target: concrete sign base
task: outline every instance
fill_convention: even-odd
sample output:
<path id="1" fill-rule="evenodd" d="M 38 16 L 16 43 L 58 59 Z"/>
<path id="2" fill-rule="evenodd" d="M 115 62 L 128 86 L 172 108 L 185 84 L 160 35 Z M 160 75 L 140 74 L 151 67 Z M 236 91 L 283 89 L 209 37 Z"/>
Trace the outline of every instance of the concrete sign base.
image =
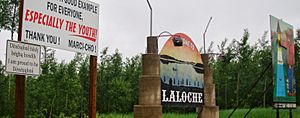
<path id="1" fill-rule="evenodd" d="M 202 110 L 198 113 L 201 113 L 197 116 L 200 118 L 219 118 L 219 107 L 217 106 L 216 105 L 215 88 L 215 84 L 213 82 L 213 73 L 212 69 L 210 69 L 208 65 L 209 55 L 207 54 L 202 54 L 201 57 L 202 55 L 204 66 L 204 84 L 205 82 L 204 91 L 205 98 L 204 100 L 204 104 Z"/>
<path id="2" fill-rule="evenodd" d="M 157 37 L 148 37 L 147 40 L 147 54 L 143 54 L 142 57 L 142 68 L 143 68 L 139 83 L 139 105 L 135 105 L 134 108 L 134 118 L 162 118 L 161 94 L 161 89 L 160 68 L 160 58 L 158 54 L 157 53 Z M 150 46 L 149 47 L 150 44 L 154 44 Z"/>

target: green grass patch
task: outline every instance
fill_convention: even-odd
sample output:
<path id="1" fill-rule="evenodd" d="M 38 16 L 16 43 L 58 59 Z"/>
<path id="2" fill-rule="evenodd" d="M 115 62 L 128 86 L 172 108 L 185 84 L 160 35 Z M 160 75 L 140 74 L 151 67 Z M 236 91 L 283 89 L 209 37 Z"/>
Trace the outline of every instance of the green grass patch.
<path id="1" fill-rule="evenodd" d="M 252 111 L 248 114 L 247 118 L 275 118 L 276 116 L 276 110 L 271 108 L 254 108 L 256 109 L 252 109 Z M 196 118 L 198 114 L 194 113 L 181 114 L 179 113 L 163 113 L 163 118 Z M 97 118 L 133 118 L 133 113 L 127 114 L 120 114 L 114 113 L 116 114 L 97 114 Z M 234 113 L 231 118 L 243 118 L 246 113 L 249 109 L 237 109 Z M 232 111 L 232 109 L 228 110 L 221 110 L 220 113 L 220 118 L 227 118 L 228 116 Z M 289 118 L 289 110 L 280 109 L 280 118 Z M 300 118 L 300 108 L 298 107 L 297 109 L 293 109 L 293 118 Z"/>
<path id="2" fill-rule="evenodd" d="M 176 113 L 163 113 L 163 118 L 196 118 L 197 116 L 197 114 L 195 113 L 182 114 Z M 97 118 L 133 118 L 133 113 L 129 113 L 131 114 L 97 114 Z"/>
<path id="3" fill-rule="evenodd" d="M 96 118 L 133 118 L 133 113 L 127 114 L 120 114 L 116 113 L 108 114 L 98 114 L 98 112 Z"/>
<path id="4" fill-rule="evenodd" d="M 252 109 L 250 113 L 248 114 L 247 118 L 276 118 L 276 110 L 271 108 L 254 108 L 256 109 Z M 249 109 L 237 109 L 234 113 L 231 118 L 243 118 Z M 220 111 L 220 118 L 226 118 L 230 115 L 229 114 L 234 110 L 232 109 L 228 110 L 224 110 Z M 281 109 L 280 112 L 280 118 L 289 118 L 289 110 L 287 109 Z M 298 107 L 297 109 L 293 109 L 292 111 L 293 115 L 293 118 L 300 118 L 300 108 Z"/>
<path id="5" fill-rule="evenodd" d="M 163 118 L 197 118 L 197 114 L 195 113 L 182 114 L 176 113 L 164 113 L 163 116 Z"/>

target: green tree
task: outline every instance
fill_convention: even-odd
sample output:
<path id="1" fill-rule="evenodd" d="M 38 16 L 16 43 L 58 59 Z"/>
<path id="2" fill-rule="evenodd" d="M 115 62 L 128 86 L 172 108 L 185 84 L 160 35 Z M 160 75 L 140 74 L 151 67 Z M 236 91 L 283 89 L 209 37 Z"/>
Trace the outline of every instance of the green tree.
<path id="1" fill-rule="evenodd" d="M 137 85 L 139 77 L 141 73 L 141 69 L 140 56 L 136 56 L 131 58 L 127 58 L 125 62 L 122 61 L 122 56 L 117 50 L 111 55 L 107 54 L 108 48 L 105 48 L 101 53 L 100 58 L 100 62 L 98 71 L 97 94 L 97 107 L 98 111 L 102 113 L 115 112 L 133 112 L 132 106 L 137 102 Z"/>
<path id="2" fill-rule="evenodd" d="M 101 108 L 102 111 L 99 112 L 106 112 L 113 111 L 113 105 L 112 105 L 115 101 L 115 96 L 112 96 L 112 93 L 107 92 L 112 89 L 116 89 L 114 85 L 112 88 L 113 81 L 116 82 L 114 79 L 123 79 L 122 75 L 123 71 L 123 67 L 122 58 L 121 54 L 120 54 L 117 49 L 114 54 L 110 55 L 107 55 L 107 52 L 108 48 L 106 48 L 100 53 L 102 54 L 100 57 L 100 69 L 98 75 L 100 75 L 98 79 L 97 90 L 98 94 L 97 107 Z"/>
<path id="3" fill-rule="evenodd" d="M 61 76 L 61 74 L 57 73 L 58 69 L 58 65 L 54 56 L 55 55 L 55 51 L 50 49 L 48 49 L 46 55 L 47 60 L 41 64 L 42 72 L 41 76 L 35 77 L 31 77 L 26 79 L 26 100 L 25 98 L 26 104 L 26 112 L 28 115 L 32 115 L 35 117 L 42 117 L 51 116 L 55 110 L 55 105 L 54 103 L 56 100 L 57 95 L 56 92 L 57 85 L 59 81 L 55 80 L 55 77 Z"/>
<path id="4" fill-rule="evenodd" d="M 1 97 L 0 102 L 1 105 L 0 110 L 0 116 L 8 116 L 9 114 L 10 107 L 8 103 L 10 101 L 10 97 L 9 93 L 10 91 L 7 83 L 8 83 L 9 80 L 8 77 L 5 76 L 5 68 L 3 64 L 2 65 L 2 61 L 0 61 L 0 91 L 1 89 L 0 94 Z"/>
<path id="5" fill-rule="evenodd" d="M 241 107 L 258 106 L 263 105 L 263 103 L 271 104 L 271 102 L 263 102 L 266 101 L 272 101 L 272 91 L 268 91 L 264 98 L 258 103 L 252 104 L 253 101 L 261 97 L 257 95 L 263 92 L 266 87 L 266 83 L 270 82 L 272 78 L 272 71 L 270 68 L 267 72 L 251 92 L 247 95 L 246 93 L 258 78 L 262 71 L 267 67 L 271 60 L 271 50 L 269 42 L 266 38 L 267 32 L 265 32 L 263 36 L 259 41 L 259 42 L 253 45 L 250 45 L 249 38 L 249 33 L 246 29 L 242 38 L 238 41 L 234 40 L 228 45 L 227 44 L 228 40 L 226 39 L 217 47 L 222 54 L 221 58 L 214 58 L 212 66 L 214 70 L 214 79 L 216 84 L 217 102 L 221 108 L 230 108 L 235 107 L 240 100 L 244 100 L 240 106 Z"/>
<path id="6" fill-rule="evenodd" d="M 79 73 L 78 73 L 79 75 L 81 87 L 81 91 L 80 96 L 81 94 L 80 111 L 80 116 L 83 117 L 88 113 L 88 108 L 89 92 L 89 81 L 90 83 L 89 74 L 89 56 L 81 56 L 80 58 L 81 60 L 79 64 L 80 65 L 79 69 Z M 99 75 L 100 74 L 96 75 L 99 76 Z M 100 81 L 96 82 L 99 83 L 99 82 Z M 97 92 L 98 94 L 98 91 Z"/>
<path id="7" fill-rule="evenodd" d="M 255 50 L 253 58 L 254 58 L 254 62 L 257 73 L 255 74 L 257 75 L 261 74 L 269 65 L 272 61 L 271 48 L 270 43 L 270 39 L 267 39 L 267 36 L 268 32 L 266 31 L 262 37 L 263 38 L 260 38 Z M 267 84 L 271 82 L 273 78 L 272 77 L 273 70 L 270 68 L 269 68 L 264 75 L 261 82 L 259 82 L 255 90 L 255 92 L 262 93 L 266 88 L 267 90 Z M 270 89 L 263 97 L 261 101 L 262 104 L 258 104 L 264 106 L 268 105 L 268 106 L 272 105 L 272 101 L 273 97 L 272 95 L 273 91 Z M 255 99 L 254 97 L 258 97 L 253 95 L 253 99 Z M 257 76 L 255 79 L 256 79 L 259 77 Z"/>
<path id="8" fill-rule="evenodd" d="M 7 6 L 9 5 L 9 0 L 1 0 L 0 3 L 0 29 L 7 29 L 7 24 L 8 24 L 10 20 L 9 19 L 9 13 L 10 11 Z"/>
<path id="9" fill-rule="evenodd" d="M 34 117 L 69 117 L 67 116 L 73 117 L 77 117 L 82 116 L 88 112 L 82 111 L 82 106 L 86 106 L 87 102 L 82 103 L 82 99 L 84 99 L 87 97 L 82 95 L 82 91 L 84 91 L 84 87 L 82 86 L 81 81 L 79 74 L 83 70 L 79 66 L 83 64 L 82 60 L 83 56 L 77 53 L 74 58 L 68 64 L 63 61 L 59 64 L 54 57 L 55 52 L 48 48 L 47 55 L 47 59 L 42 65 L 42 74 L 37 77 L 31 77 L 27 79 L 26 87 L 27 91 L 26 100 L 26 105 L 27 115 Z M 83 78 L 88 79 L 89 78 Z"/>
<path id="10" fill-rule="evenodd" d="M 19 12 L 19 0 L 4 0 L 0 1 L 0 32 L 2 28 L 4 30 L 9 30 L 11 33 L 11 40 L 13 40 L 14 32 L 18 31 L 18 26 L 19 18 L 18 20 Z"/>
<path id="11" fill-rule="evenodd" d="M 236 75 L 236 53 L 237 55 L 236 47 L 237 45 L 236 40 L 233 40 L 227 47 L 226 45 L 228 40 L 226 38 L 218 47 L 218 48 L 221 53 L 223 57 L 217 58 L 216 59 L 213 64 L 214 76 L 214 80 L 216 84 L 217 98 L 217 102 L 221 107 L 222 108 L 230 108 L 235 105 L 234 104 L 235 98 L 234 99 L 235 94 L 234 92 L 236 85 L 236 79 L 234 75 Z"/>
<path id="12" fill-rule="evenodd" d="M 133 57 L 129 59 L 130 58 L 127 58 L 125 64 L 124 68 L 124 72 L 125 80 L 130 82 L 131 84 L 130 88 L 132 89 L 131 93 L 132 99 L 130 102 L 131 105 L 130 106 L 137 104 L 138 98 L 138 84 L 140 77 L 140 76 L 142 72 L 141 56 L 139 55 L 137 55 Z M 132 111 L 133 111 L 133 107 L 131 107 L 127 110 Z"/>
<path id="13" fill-rule="evenodd" d="M 5 66 L 3 65 L 1 59 L 0 62 L 0 96 L 1 96 L 0 103 L 1 107 L 0 108 L 0 116 L 13 116 L 15 106 L 14 102 L 15 98 L 15 76 L 14 76 L 10 74 L 6 74 L 5 70 Z"/>

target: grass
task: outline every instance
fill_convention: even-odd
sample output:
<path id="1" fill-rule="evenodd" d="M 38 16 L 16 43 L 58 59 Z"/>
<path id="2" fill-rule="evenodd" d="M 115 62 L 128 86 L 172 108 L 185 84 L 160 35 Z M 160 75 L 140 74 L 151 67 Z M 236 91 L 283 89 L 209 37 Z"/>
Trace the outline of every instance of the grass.
<path id="1" fill-rule="evenodd" d="M 164 113 L 163 116 L 163 118 L 197 118 L 197 114 L 195 113 L 184 114 L 170 113 Z"/>
<path id="2" fill-rule="evenodd" d="M 196 118 L 197 116 L 197 114 L 195 113 L 184 114 L 170 113 L 164 113 L 163 116 L 163 118 Z M 97 114 L 97 118 L 133 118 L 133 113 L 129 113 L 131 114 L 99 114 L 101 115 Z"/>
<path id="3" fill-rule="evenodd" d="M 97 118 L 133 118 L 133 114 L 132 113 L 130 114 L 116 114 L 118 113 L 110 114 L 98 114 L 97 112 Z"/>
<path id="4" fill-rule="evenodd" d="M 257 109 L 252 109 L 252 111 L 248 114 L 247 118 L 276 118 L 276 110 L 271 108 L 255 108 Z M 243 118 L 246 113 L 247 113 L 248 109 L 238 109 L 232 116 L 231 118 Z M 280 118 L 289 118 L 289 110 L 285 109 L 281 109 L 280 112 Z M 232 111 L 233 110 L 222 110 L 220 113 L 220 118 L 227 118 L 228 116 Z M 300 118 L 300 108 L 298 107 L 297 109 L 293 109 L 293 118 Z"/>
<path id="5" fill-rule="evenodd" d="M 257 109 L 253 109 L 248 115 L 247 118 L 275 118 L 276 116 L 276 110 L 271 108 L 255 108 Z M 196 118 L 198 114 L 194 113 L 182 114 L 172 113 L 164 113 L 163 116 L 163 118 Z M 129 113 L 131 114 L 97 114 L 97 118 L 133 118 L 133 113 Z M 249 110 L 247 109 L 237 109 L 234 113 L 231 118 L 243 118 L 246 113 Z M 221 110 L 220 113 L 220 118 L 227 118 L 228 116 L 232 111 L 232 109 L 230 110 Z M 284 109 L 280 110 L 280 118 L 289 118 L 289 110 L 282 110 Z M 293 109 L 293 118 L 300 118 L 300 108 L 298 107 L 297 109 Z"/>

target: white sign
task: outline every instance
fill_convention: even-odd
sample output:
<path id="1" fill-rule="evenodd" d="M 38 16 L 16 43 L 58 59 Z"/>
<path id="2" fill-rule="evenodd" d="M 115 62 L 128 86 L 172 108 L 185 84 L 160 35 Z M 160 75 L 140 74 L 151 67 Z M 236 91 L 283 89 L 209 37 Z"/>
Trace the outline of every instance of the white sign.
<path id="1" fill-rule="evenodd" d="M 6 49 L 6 71 L 9 73 L 14 73 L 24 75 L 39 75 L 40 73 L 40 58 L 41 48 L 40 46 L 23 43 L 19 42 L 11 41 L 8 40 L 7 42 Z"/>
<path id="2" fill-rule="evenodd" d="M 62 49 L 76 52 L 85 53 L 91 55 L 97 55 L 98 49 L 98 42 L 99 32 L 98 28 L 99 24 L 99 5 L 93 2 L 85 0 L 25 0 L 24 2 L 22 32 L 22 41 L 25 42 L 41 45 Z"/>
<path id="3" fill-rule="evenodd" d="M 274 104 L 273 108 L 280 109 L 296 109 L 297 108 L 296 103 L 274 103 Z"/>

